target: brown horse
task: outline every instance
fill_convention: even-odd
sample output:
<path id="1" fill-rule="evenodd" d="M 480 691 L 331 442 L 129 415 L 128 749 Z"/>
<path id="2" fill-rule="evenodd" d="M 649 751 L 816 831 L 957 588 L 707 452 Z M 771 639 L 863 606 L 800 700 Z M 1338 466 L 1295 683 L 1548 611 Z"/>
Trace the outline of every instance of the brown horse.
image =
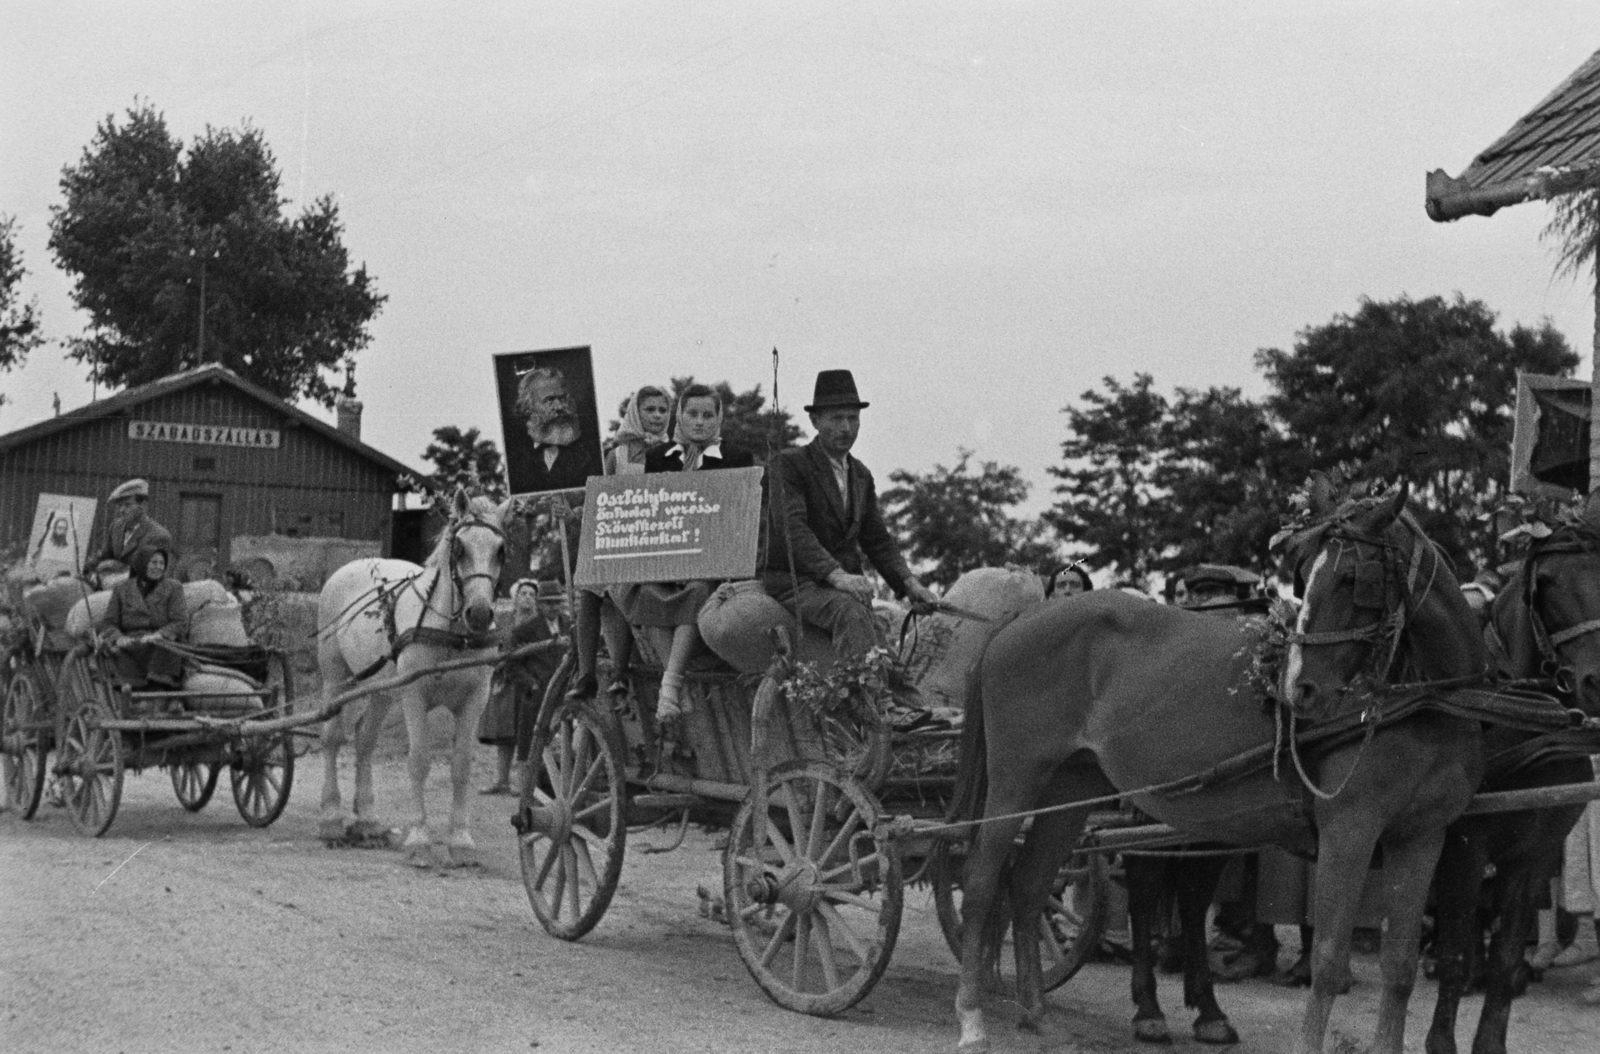
<path id="1" fill-rule="evenodd" d="M 1583 813 L 1582 804 L 1568 807 L 1464 817 L 1449 827 L 1435 883 L 1439 996 L 1426 1044 L 1427 1054 L 1454 1054 L 1458 1004 L 1468 985 L 1473 954 L 1479 944 L 1476 914 L 1487 865 L 1495 866 L 1494 901 L 1501 922 L 1490 947 L 1485 998 L 1472 1048 L 1474 1054 L 1504 1054 L 1508 1020 L 1533 911 L 1533 896 L 1556 871 L 1567 834 Z M 1600 716 L 1600 605 L 1600 523 L 1590 520 L 1565 525 L 1531 546 L 1520 568 L 1494 602 L 1488 636 L 1496 672 L 1509 679 L 1551 677 L 1564 703 Z M 1543 736 L 1496 727 L 1485 735 L 1488 771 L 1482 790 L 1501 791 L 1588 781 L 1593 776 L 1586 748 L 1560 750 L 1561 733 Z M 1552 756 L 1540 756 L 1540 747 L 1557 747 Z"/>
<path id="2" fill-rule="evenodd" d="M 1482 774 L 1478 722 L 1418 710 L 1354 738 L 1324 738 L 1298 778 L 1286 762 L 1278 778 L 1270 762 L 1276 727 L 1273 710 L 1260 705 L 1252 681 L 1255 638 L 1245 626 L 1108 592 L 1033 610 L 997 633 L 981 664 L 977 695 L 967 709 L 961 785 L 965 816 L 979 816 L 964 880 L 964 908 L 987 924 L 966 928 L 956 1005 L 963 1051 L 988 1050 L 981 1007 L 982 964 L 994 938 L 1002 868 L 1022 825 L 1018 814 L 1120 790 L 1144 812 L 1202 839 L 1249 845 L 1269 842 L 1318 857 L 1314 980 L 1296 1050 L 1320 1052 L 1337 979 L 1346 967 L 1357 897 L 1375 848 L 1382 843 L 1390 895 L 1390 941 L 1384 957 L 1385 986 L 1376 1051 L 1398 1054 L 1415 966 L 1418 921 L 1446 825 L 1463 811 Z M 1297 567 L 1314 564 L 1283 684 L 1285 696 L 1336 721 L 1356 713 L 1377 717 L 1381 696 L 1348 688 L 1365 665 L 1383 679 L 1480 677 L 1485 658 L 1475 622 L 1444 559 L 1403 512 L 1406 497 L 1333 506 L 1323 483 L 1311 502 L 1319 522 L 1294 537 L 1291 554 Z M 1051 880 L 1081 833 L 1088 805 L 1039 814 L 1008 873 L 1021 1027 L 1037 1030 L 1044 1015 L 1035 926 Z M 1215 781 L 1200 777 L 1220 764 L 1253 751 L 1268 760 Z M 1338 789 L 1315 796 L 1308 824 L 1302 784 Z"/>

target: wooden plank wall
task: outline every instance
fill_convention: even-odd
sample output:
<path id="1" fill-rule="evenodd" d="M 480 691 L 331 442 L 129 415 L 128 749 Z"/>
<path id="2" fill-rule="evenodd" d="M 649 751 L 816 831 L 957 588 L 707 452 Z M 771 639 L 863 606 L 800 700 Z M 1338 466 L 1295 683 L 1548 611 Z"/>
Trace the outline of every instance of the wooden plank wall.
<path id="1" fill-rule="evenodd" d="M 221 495 L 221 534 L 224 542 L 238 534 L 270 534 L 291 516 L 313 515 L 315 528 L 301 533 L 379 540 L 388 551 L 393 479 L 385 469 L 235 389 L 219 385 L 189 388 L 130 408 L 124 415 L 92 420 L 0 454 L 0 552 L 26 545 L 39 492 L 98 496 L 102 501 L 93 536 L 98 544 L 105 526 L 104 498 L 114 486 L 131 477 L 145 477 L 151 484 L 150 514 L 175 532 L 179 529 L 180 496 L 184 493 Z M 128 422 L 132 419 L 233 427 L 278 429 L 282 434 L 280 448 L 272 450 L 129 439 Z"/>

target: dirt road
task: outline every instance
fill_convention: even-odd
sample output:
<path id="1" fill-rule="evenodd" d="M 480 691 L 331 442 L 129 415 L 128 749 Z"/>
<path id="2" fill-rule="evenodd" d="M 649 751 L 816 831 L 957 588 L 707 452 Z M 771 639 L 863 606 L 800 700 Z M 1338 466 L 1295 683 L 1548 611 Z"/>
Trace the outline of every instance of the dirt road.
<path id="1" fill-rule="evenodd" d="M 864 1003 L 836 1021 L 803 1017 L 775 1007 L 750 980 L 723 927 L 697 913 L 696 886 L 721 884 L 714 833 L 694 832 L 675 854 L 642 853 L 650 835 L 631 842 L 620 891 L 599 928 L 578 945 L 547 938 L 526 905 L 503 798 L 478 798 L 475 824 L 484 866 L 458 871 L 413 870 L 396 851 L 327 849 L 314 837 L 321 759 L 304 757 L 285 817 L 265 832 L 246 828 L 233 809 L 225 775 L 212 804 L 197 816 L 181 811 L 159 769 L 128 778 L 121 812 L 110 832 L 98 841 L 78 837 L 63 811 L 46 806 L 31 824 L 0 812 L 0 1049 L 10 1052 L 445 1052 L 868 1052 L 887 1054 L 953 1051 L 955 965 L 943 946 L 927 890 L 909 890 L 901 941 L 883 981 Z M 1052 1030 L 1043 1038 L 1019 1035 L 1005 1006 L 996 1006 L 996 1052 L 1130 1050 L 1126 969 L 1094 964 L 1052 996 Z M 1513 1051 L 1570 1054 L 1600 1050 L 1600 1012 L 1575 1003 L 1588 968 L 1554 972 L 1515 1008 L 1511 1033 Z M 1256 983 L 1222 987 L 1220 997 L 1243 1037 L 1242 1054 L 1286 1050 L 1303 996 Z M 1336 1051 L 1370 1039 L 1377 995 L 1375 959 L 1356 961 L 1358 986 L 1335 1010 Z M 392 749 L 379 765 L 378 794 L 386 815 L 398 821 L 404 767 Z M 1177 978 L 1162 978 L 1162 994 L 1180 1046 L 1193 1050 Z M 1408 1046 L 1419 1050 L 1433 1002 L 1432 984 L 1421 982 L 1414 1001 Z M 429 785 L 430 805 L 442 811 L 448 795 L 445 766 L 436 763 Z M 1468 1046 L 1476 999 L 1465 1006 L 1460 1033 Z"/>

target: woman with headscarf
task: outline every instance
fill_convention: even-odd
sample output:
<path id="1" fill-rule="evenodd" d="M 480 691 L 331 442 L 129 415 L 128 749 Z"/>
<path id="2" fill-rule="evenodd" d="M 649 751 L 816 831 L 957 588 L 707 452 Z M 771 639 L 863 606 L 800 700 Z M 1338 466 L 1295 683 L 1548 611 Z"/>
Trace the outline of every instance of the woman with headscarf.
<path id="1" fill-rule="evenodd" d="M 645 472 L 644 459 L 647 450 L 667 440 L 667 429 L 671 414 L 671 402 L 667 392 L 655 386 L 643 386 L 631 396 L 625 408 L 620 428 L 606 441 L 604 461 L 606 475 L 638 474 Z"/>
<path id="2" fill-rule="evenodd" d="M 689 710 L 682 693 L 683 675 L 691 656 L 702 646 L 696 620 L 712 589 L 712 583 L 699 581 L 676 583 L 649 583 L 627 587 L 616 594 L 618 605 L 629 624 L 673 628 L 673 641 L 663 672 L 656 719 L 670 722 Z M 723 409 L 716 390 L 696 383 L 684 391 L 677 406 L 673 441 L 652 447 L 645 455 L 646 473 L 703 471 L 754 466 L 753 454 L 722 439 Z"/>
<path id="3" fill-rule="evenodd" d="M 609 591 L 604 587 L 588 587 L 577 590 L 575 621 L 577 668 L 568 696 L 575 698 L 592 698 L 598 691 L 596 671 L 600 636 L 604 632 L 616 675 L 611 692 L 626 692 L 624 674 L 631 657 L 631 634 L 614 612 L 607 616 L 603 611 L 603 603 Z M 604 474 L 609 475 L 643 474 L 646 450 L 665 441 L 671 413 L 671 401 L 667 392 L 652 384 L 638 389 L 625 403 L 621 427 L 605 442 L 603 454 Z"/>
<path id="4" fill-rule="evenodd" d="M 182 586 L 166 575 L 172 554 L 160 546 L 137 549 L 129 559 L 130 576 L 115 587 L 99 626 L 114 651 L 117 674 L 137 688 L 147 683 L 164 688 L 179 688 L 183 679 L 182 656 L 156 643 L 181 641 L 187 633 L 188 613 Z"/>

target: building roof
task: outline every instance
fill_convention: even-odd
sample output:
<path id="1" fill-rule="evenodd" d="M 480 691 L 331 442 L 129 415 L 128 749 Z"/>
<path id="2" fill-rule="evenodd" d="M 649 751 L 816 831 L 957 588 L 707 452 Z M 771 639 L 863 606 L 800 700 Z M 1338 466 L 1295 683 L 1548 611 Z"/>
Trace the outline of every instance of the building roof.
<path id="1" fill-rule="evenodd" d="M 217 363 L 209 363 L 199 367 L 173 374 L 0 436 L 0 454 L 43 437 L 73 428 L 89 421 L 117 415 L 136 406 L 189 388 L 207 384 L 222 384 L 233 388 L 267 405 L 339 446 L 398 475 L 418 475 L 413 469 L 272 394 L 265 389 Z"/>
<path id="2" fill-rule="evenodd" d="M 1600 167 L 1600 52 L 1596 52 L 1559 86 L 1474 159 L 1458 178 L 1452 179 L 1441 169 L 1426 176 L 1426 210 L 1433 220 L 1443 222 L 1469 215 L 1491 215 L 1501 207 L 1579 190 Z"/>

